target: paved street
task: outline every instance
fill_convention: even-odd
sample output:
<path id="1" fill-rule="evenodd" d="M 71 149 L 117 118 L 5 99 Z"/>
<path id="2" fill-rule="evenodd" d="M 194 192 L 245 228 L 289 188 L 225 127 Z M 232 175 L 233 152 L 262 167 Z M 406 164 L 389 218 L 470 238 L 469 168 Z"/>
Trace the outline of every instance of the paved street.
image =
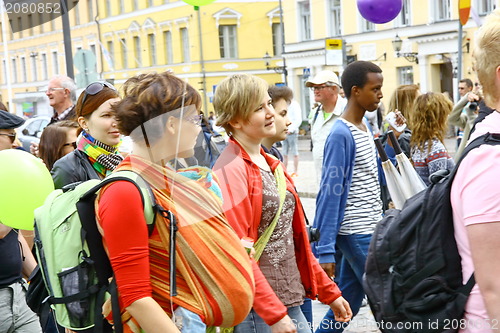
<path id="1" fill-rule="evenodd" d="M 312 225 L 315 214 L 315 198 L 319 187 L 316 180 L 316 175 L 312 158 L 312 154 L 310 150 L 310 139 L 301 139 L 299 142 L 299 150 L 300 158 L 298 176 L 294 180 L 307 216 Z M 364 332 L 371 333 L 380 332 L 377 327 L 369 306 L 368 305 L 361 308 L 359 313 L 344 332 L 349 333 L 359 333 Z M 329 307 L 317 301 L 313 301 L 314 328 L 319 324 Z M 451 156 L 455 151 L 455 139 L 445 139 L 445 144 Z M 287 168 L 293 168 L 291 160 Z"/>

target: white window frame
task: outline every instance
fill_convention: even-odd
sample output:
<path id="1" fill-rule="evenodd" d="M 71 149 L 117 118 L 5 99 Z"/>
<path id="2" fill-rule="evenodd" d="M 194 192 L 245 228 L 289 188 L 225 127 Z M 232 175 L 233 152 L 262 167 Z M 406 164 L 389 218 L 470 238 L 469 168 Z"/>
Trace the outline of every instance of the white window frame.
<path id="1" fill-rule="evenodd" d="M 451 0 L 431 0 L 434 5 L 434 13 L 433 17 L 435 22 L 447 21 L 451 19 Z"/>
<path id="2" fill-rule="evenodd" d="M 274 57 L 275 56 L 281 56 L 282 54 L 283 43 L 282 28 L 281 23 L 277 22 L 279 23 L 272 23 L 271 27 L 272 29 L 273 50 Z"/>
<path id="3" fill-rule="evenodd" d="M 26 61 L 25 57 L 20 57 L 20 61 L 21 77 L 22 82 L 27 82 L 27 74 Z"/>
<path id="4" fill-rule="evenodd" d="M 42 80 L 47 80 L 48 78 L 48 66 L 47 55 L 46 53 L 42 53 L 41 55 L 42 69 Z"/>
<path id="5" fill-rule="evenodd" d="M 123 69 L 127 69 L 128 67 L 128 59 L 127 50 L 126 39 L 124 38 L 120 38 L 120 42 L 121 58 L 121 64 Z"/>
<path id="6" fill-rule="evenodd" d="M 181 47 L 182 63 L 186 63 L 190 62 L 190 52 L 189 37 L 189 33 L 187 27 L 184 27 L 179 29 L 181 43 Z"/>
<path id="7" fill-rule="evenodd" d="M 375 24 L 371 22 L 360 16 L 359 15 L 360 32 L 368 32 L 375 31 Z"/>
<path id="8" fill-rule="evenodd" d="M 300 40 L 303 41 L 311 40 L 312 36 L 311 27 L 311 11 L 310 4 L 309 0 L 304 0 L 306 1 L 301 1 L 297 2 L 298 10 L 298 16 L 299 24 L 298 24 L 300 32 Z"/>
<path id="9" fill-rule="evenodd" d="M 329 32 L 330 36 L 341 36 L 342 34 L 342 9 L 341 0 L 329 0 Z"/>
<path id="10" fill-rule="evenodd" d="M 401 67 L 397 67 L 398 83 L 398 85 L 403 85 L 414 84 L 414 73 L 413 66 L 405 66 Z"/>
<path id="11" fill-rule="evenodd" d="M 93 22 L 94 20 L 94 15 L 93 10 L 94 6 L 93 1 L 95 0 L 88 0 L 87 3 L 87 11 L 89 22 Z"/>
<path id="12" fill-rule="evenodd" d="M 38 75 L 37 57 L 37 56 L 38 55 L 34 55 L 30 56 L 31 60 L 32 74 L 32 81 L 37 81 L 39 80 Z"/>
<path id="13" fill-rule="evenodd" d="M 394 21 L 396 27 L 412 26 L 411 25 L 411 1 L 409 0 L 403 0 L 403 5 L 401 10 L 399 14 Z"/>
<path id="14" fill-rule="evenodd" d="M 221 59 L 234 59 L 238 57 L 237 46 L 237 25 L 219 25 L 219 45 L 220 55 Z"/>
<path id="15" fill-rule="evenodd" d="M 58 52 L 56 51 L 52 51 L 52 61 L 53 75 L 55 75 L 59 74 L 59 69 Z"/>
<path id="16" fill-rule="evenodd" d="M 18 76 L 17 65 L 16 58 L 11 58 L 11 62 L 12 72 L 11 70 L 12 76 L 12 81 L 13 83 L 17 83 L 18 81 Z"/>
<path id="17" fill-rule="evenodd" d="M 165 51 L 165 58 L 166 64 L 172 64 L 173 62 L 173 55 L 172 38 L 172 34 L 170 30 L 166 30 L 163 32 Z"/>
<path id="18" fill-rule="evenodd" d="M 496 0 L 476 0 L 476 6 L 478 15 L 487 15 L 494 11 L 496 7 Z"/>
<path id="19" fill-rule="evenodd" d="M 142 67 L 142 55 L 141 40 L 140 36 L 136 35 L 137 36 L 133 36 L 134 53 L 137 67 Z"/>
<path id="20" fill-rule="evenodd" d="M 157 65 L 156 44 L 156 37 L 154 33 L 151 33 L 147 35 L 148 41 L 148 47 L 150 66 L 154 66 Z"/>

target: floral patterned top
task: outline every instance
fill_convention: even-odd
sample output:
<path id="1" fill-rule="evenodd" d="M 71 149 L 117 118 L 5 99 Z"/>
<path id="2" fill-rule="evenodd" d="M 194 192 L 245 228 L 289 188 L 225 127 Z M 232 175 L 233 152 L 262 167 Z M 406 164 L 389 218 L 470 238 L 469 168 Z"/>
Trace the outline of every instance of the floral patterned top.
<path id="1" fill-rule="evenodd" d="M 302 284 L 296 260 L 292 226 L 293 215 L 295 210 L 296 204 L 293 194 L 287 191 L 281 214 L 273 233 L 269 241 L 264 250 L 259 262 L 261 270 L 274 291 L 283 304 L 288 307 L 302 305 L 305 294 L 304 288 Z M 263 198 L 261 223 L 258 230 L 260 236 L 272 222 L 277 212 L 279 205 L 279 195 L 276 181 L 274 175 L 270 172 L 261 169 L 262 180 L 263 184 Z"/>

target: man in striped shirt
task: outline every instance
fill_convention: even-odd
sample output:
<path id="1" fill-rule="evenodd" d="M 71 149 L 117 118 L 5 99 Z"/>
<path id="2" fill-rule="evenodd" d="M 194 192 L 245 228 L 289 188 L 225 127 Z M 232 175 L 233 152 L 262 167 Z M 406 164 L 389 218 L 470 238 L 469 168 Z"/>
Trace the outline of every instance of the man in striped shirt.
<path id="1" fill-rule="evenodd" d="M 337 280 L 344 297 L 350 304 L 354 316 L 358 312 L 364 297 L 362 278 L 371 236 L 377 223 L 382 217 L 382 204 L 380 196 L 376 150 L 368 123 L 364 117 L 365 111 L 375 111 L 383 95 L 381 91 L 383 80 L 380 67 L 370 62 L 356 61 L 347 66 L 341 80 L 348 101 L 344 113 L 334 124 L 325 144 L 323 167 L 320 190 L 318 194 L 314 226 L 320 229 L 321 238 L 313 247 L 321 265 L 328 275 L 333 277 L 335 273 L 335 261 L 336 247 L 342 256 L 341 268 Z M 315 333 L 334 332 L 342 332 L 346 324 L 334 321 L 333 313 L 329 310 Z"/>

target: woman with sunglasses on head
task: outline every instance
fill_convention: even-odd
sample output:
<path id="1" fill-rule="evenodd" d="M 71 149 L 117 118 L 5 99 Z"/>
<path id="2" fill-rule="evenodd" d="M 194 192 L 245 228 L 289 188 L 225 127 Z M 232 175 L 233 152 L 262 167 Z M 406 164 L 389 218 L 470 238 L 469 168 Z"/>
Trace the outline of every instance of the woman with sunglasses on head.
<path id="1" fill-rule="evenodd" d="M 55 162 L 51 172 L 56 189 L 71 183 L 93 179 L 101 179 L 114 170 L 123 158 L 118 153 L 118 149 L 121 139 L 112 105 L 120 100 L 118 93 L 112 85 L 106 82 L 95 82 L 88 85 L 78 99 L 75 110 L 81 130 L 76 143 L 77 149 Z"/>
<path id="2" fill-rule="evenodd" d="M 76 149 L 77 133 L 79 126 L 77 122 L 66 120 L 57 122 L 46 127 L 42 133 L 39 144 L 39 156 L 43 161 L 48 169 L 51 170 L 55 162 L 64 156 L 70 153 Z"/>
<path id="3" fill-rule="evenodd" d="M 318 294 L 320 300 L 331 307 L 338 321 L 349 321 L 352 315 L 349 305 L 334 282 L 328 277 L 312 254 L 306 229 L 304 213 L 300 206 L 300 201 L 291 177 L 283 170 L 283 166 L 278 159 L 264 152 L 261 146 L 263 139 L 276 136 L 275 112 L 268 91 L 268 86 L 265 81 L 255 76 L 244 74 L 236 74 L 225 79 L 218 85 L 214 99 L 214 106 L 217 117 L 217 124 L 225 128 L 230 135 L 229 143 L 214 166 L 214 171 L 219 178 L 224 200 L 224 210 L 230 224 L 241 238 L 248 237 L 254 240 L 256 253 L 253 268 L 256 284 L 256 292 L 252 310 L 243 323 L 235 327 L 235 333 L 294 333 L 310 333 L 311 329 L 300 308 L 305 296 L 316 300 Z"/>

